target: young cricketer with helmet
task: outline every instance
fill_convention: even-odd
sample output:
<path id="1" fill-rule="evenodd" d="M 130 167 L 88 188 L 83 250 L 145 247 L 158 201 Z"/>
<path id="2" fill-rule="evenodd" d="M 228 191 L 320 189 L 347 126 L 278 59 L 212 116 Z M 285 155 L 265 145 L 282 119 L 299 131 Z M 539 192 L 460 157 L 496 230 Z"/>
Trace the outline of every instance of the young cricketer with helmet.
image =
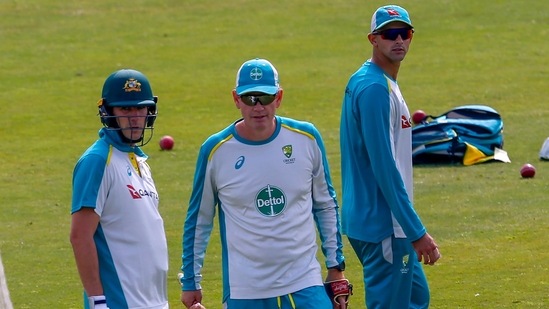
<path id="1" fill-rule="evenodd" d="M 99 139 L 88 148 L 77 162 L 73 174 L 72 219 L 70 238 L 85 297 L 84 308 L 97 309 L 111 308 L 116 309 L 137 308 L 168 309 L 167 286 L 168 254 L 163 222 L 158 209 L 159 197 L 147 162 L 147 156 L 141 149 L 151 138 L 157 111 L 157 97 L 153 95 L 149 80 L 140 72 L 128 68 L 112 73 L 104 83 L 102 96 L 98 103 L 100 120 L 104 127 L 99 130 Z"/>

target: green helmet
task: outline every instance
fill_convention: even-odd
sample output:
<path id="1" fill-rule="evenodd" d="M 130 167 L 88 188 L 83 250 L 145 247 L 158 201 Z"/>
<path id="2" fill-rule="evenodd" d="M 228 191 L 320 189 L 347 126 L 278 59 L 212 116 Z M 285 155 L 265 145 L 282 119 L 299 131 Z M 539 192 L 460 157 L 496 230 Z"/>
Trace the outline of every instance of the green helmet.
<path id="1" fill-rule="evenodd" d="M 152 130 L 157 114 L 157 110 L 156 106 L 158 98 L 152 94 L 152 90 L 149 81 L 145 75 L 138 71 L 131 69 L 121 69 L 108 76 L 104 83 L 102 91 L 102 98 L 98 101 L 99 114 L 102 124 L 106 127 L 112 129 L 120 129 L 116 119 L 117 117 L 113 115 L 113 107 L 147 107 L 148 112 L 146 122 L 146 129 L 150 129 L 152 138 Z M 143 141 L 143 135 L 137 140 L 132 140 L 130 142 Z"/>
<path id="2" fill-rule="evenodd" d="M 109 107 L 153 106 L 156 104 L 156 100 L 153 95 L 149 81 L 143 73 L 130 69 L 122 69 L 111 74 L 106 80 L 103 86 L 102 97 L 104 100 L 103 104 Z"/>

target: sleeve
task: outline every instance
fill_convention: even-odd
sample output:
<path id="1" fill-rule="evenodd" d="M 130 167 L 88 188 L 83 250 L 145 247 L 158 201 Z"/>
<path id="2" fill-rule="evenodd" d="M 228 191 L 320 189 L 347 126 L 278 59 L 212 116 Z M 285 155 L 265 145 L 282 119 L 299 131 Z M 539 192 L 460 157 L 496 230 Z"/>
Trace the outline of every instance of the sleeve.
<path id="1" fill-rule="evenodd" d="M 391 115 L 397 111 L 391 104 L 389 95 L 388 88 L 380 84 L 373 84 L 366 88 L 359 98 L 360 104 L 357 106 L 361 124 L 361 132 L 367 149 L 375 149 L 375 151 L 369 151 L 368 155 L 370 159 L 373 173 L 378 185 L 392 212 L 398 222 L 402 227 L 405 233 L 413 241 L 425 233 L 425 229 L 413 207 L 395 159 L 393 146 L 394 138 L 394 131 L 392 119 L 396 118 L 400 124 L 400 115 Z M 365 98 L 376 98 L 375 100 Z"/>
<path id="2" fill-rule="evenodd" d="M 72 192 L 72 201 L 71 214 L 78 211 L 83 207 L 87 207 L 96 208 L 96 203 L 99 191 L 105 170 L 106 159 L 99 155 L 94 154 L 90 154 L 82 157 L 77 163 L 73 171 Z"/>
<path id="3" fill-rule="evenodd" d="M 213 184 L 210 176 L 211 172 L 208 159 L 210 151 L 204 144 L 201 148 L 198 156 L 194 178 L 193 187 L 187 212 L 185 223 L 184 222 L 182 265 L 181 269 L 183 273 L 183 277 L 181 278 L 182 290 L 197 290 L 201 289 L 200 283 L 202 279 L 201 271 L 204 261 L 205 253 L 213 227 L 213 220 L 215 215 L 216 195 Z"/>
<path id="4" fill-rule="evenodd" d="M 317 129 L 313 127 L 313 135 L 316 141 L 313 162 L 313 186 L 312 190 L 313 198 L 313 214 L 318 228 L 322 251 L 326 259 L 326 267 L 331 267 L 336 266 L 344 261 L 342 237 L 340 230 L 340 223 L 337 198 L 331 179 L 329 166 L 323 141 L 321 136 Z"/>

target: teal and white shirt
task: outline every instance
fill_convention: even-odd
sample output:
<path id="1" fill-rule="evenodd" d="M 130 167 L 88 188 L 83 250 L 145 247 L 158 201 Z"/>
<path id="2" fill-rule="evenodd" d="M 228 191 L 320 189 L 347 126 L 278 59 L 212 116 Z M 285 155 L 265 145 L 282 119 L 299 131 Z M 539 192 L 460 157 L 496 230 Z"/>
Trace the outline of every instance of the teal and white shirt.
<path id="1" fill-rule="evenodd" d="M 384 73 L 382 69 L 371 61 L 366 61 L 350 78 L 346 88 L 342 106 L 340 128 L 341 165 L 342 183 L 342 231 L 351 238 L 376 243 L 394 234 L 398 238 L 407 238 L 414 242 L 425 234 L 426 230 L 413 207 L 413 180 L 410 114 L 397 82 Z"/>
<path id="2" fill-rule="evenodd" d="M 163 222 L 158 209 L 159 197 L 148 165 L 146 161 L 147 157 L 139 147 L 131 147 L 121 142 L 118 132 L 102 128 L 99 133 L 100 138 L 81 156 L 74 169 L 73 180 L 72 214 L 84 207 L 94 208 L 100 219 L 94 238 L 98 253 L 100 276 L 109 308 L 138 308 L 161 309 L 168 308 L 167 289 L 168 254 Z"/>
<path id="3" fill-rule="evenodd" d="M 258 299 L 285 295 L 312 286 L 320 286 L 323 282 L 320 265 L 316 258 L 318 249 L 315 224 L 318 228 L 327 267 L 338 265 L 343 259 L 337 200 L 331 181 L 328 164 L 322 139 L 316 128 L 312 124 L 276 116 L 276 131 L 267 141 L 255 142 L 244 139 L 238 135 L 235 128 L 237 121 L 206 140 L 200 150 L 197 162 L 192 193 L 184 228 L 182 266 L 184 276 L 181 280 L 184 290 L 200 290 L 201 274 L 206 249 L 213 225 L 214 216 L 218 213 L 222 252 L 224 302 L 229 296 L 233 299 Z"/>

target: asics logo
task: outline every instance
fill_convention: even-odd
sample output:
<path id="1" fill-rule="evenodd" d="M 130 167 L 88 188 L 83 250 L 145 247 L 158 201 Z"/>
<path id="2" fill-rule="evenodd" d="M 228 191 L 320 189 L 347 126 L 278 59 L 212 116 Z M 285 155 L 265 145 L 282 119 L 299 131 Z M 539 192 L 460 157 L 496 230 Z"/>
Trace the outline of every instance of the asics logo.
<path id="1" fill-rule="evenodd" d="M 245 159 L 245 157 L 244 156 L 240 156 L 237 160 L 234 167 L 238 170 L 239 169 L 243 166 Z"/>

